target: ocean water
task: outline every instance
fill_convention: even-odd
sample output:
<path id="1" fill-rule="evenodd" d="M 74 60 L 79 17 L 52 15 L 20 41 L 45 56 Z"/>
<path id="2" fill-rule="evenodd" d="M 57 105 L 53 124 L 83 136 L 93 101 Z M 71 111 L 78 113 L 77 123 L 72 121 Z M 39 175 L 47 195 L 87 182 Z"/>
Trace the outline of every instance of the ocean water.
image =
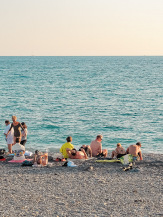
<path id="1" fill-rule="evenodd" d="M 107 148 L 109 151 L 115 148 L 117 143 L 121 143 L 126 149 L 129 145 L 140 141 L 142 144 L 142 152 L 163 153 L 163 75 L 163 57 L 63 57 L 32 57 L 0 57 L 0 147 L 6 147 L 3 131 L 5 127 L 4 122 L 7 118 L 11 121 L 11 115 L 16 115 L 20 122 L 25 121 L 28 127 L 28 140 L 26 144 L 26 149 L 31 150 L 39 149 L 40 150 L 47 148 L 51 151 L 57 151 L 62 144 L 65 143 L 67 136 L 72 136 L 74 146 L 78 147 L 84 144 L 89 144 L 99 134 L 103 134 L 103 147 Z"/>

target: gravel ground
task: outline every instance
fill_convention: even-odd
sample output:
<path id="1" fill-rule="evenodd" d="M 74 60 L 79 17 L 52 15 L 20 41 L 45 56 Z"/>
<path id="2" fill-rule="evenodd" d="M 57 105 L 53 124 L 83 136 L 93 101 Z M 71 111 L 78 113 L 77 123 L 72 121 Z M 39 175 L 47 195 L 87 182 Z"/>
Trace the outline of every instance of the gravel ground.
<path id="1" fill-rule="evenodd" d="M 163 216 L 162 178 L 163 172 L 163 155 L 151 154 L 144 154 L 144 161 L 136 163 L 135 167 L 131 170 L 124 172 L 120 163 L 96 163 L 95 160 L 82 161 L 75 162 L 79 166 L 74 168 L 66 167 L 62 167 L 63 162 L 53 162 L 52 167 L 37 168 L 29 167 L 23 167 L 19 164 L 14 164 L 6 162 L 0 162 L 0 190 L 1 194 L 0 207 L 0 216 L 8 217 L 27 216 L 37 216 L 41 217 L 54 216 L 64 216 L 69 217 L 73 216 L 77 217 L 80 216 L 84 217 L 86 216 L 93 217 L 98 216 L 102 217 L 109 216 L 113 217 L 126 216 L 136 216 L 145 217 L 154 216 L 158 217 Z"/>

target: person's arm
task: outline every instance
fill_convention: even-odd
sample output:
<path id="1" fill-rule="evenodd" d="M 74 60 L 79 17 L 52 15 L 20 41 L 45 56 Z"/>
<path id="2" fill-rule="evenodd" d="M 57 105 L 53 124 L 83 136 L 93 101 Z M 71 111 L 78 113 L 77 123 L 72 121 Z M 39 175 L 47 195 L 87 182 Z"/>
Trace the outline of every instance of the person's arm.
<path id="1" fill-rule="evenodd" d="M 89 148 L 89 153 L 91 159 L 92 157 L 92 150 L 90 146 Z"/>
<path id="2" fill-rule="evenodd" d="M 138 154 L 140 158 L 140 160 L 143 160 L 141 151 L 140 150 Z"/>
<path id="3" fill-rule="evenodd" d="M 71 156 L 71 149 L 67 148 L 66 147 L 66 152 L 67 152 L 69 159 Z"/>
<path id="4" fill-rule="evenodd" d="M 85 159 L 88 159 L 87 155 L 84 149 L 81 149 L 81 150 L 84 154 Z"/>
<path id="5" fill-rule="evenodd" d="M 24 130 L 25 128 L 21 125 L 23 124 L 19 123 L 20 127 Z"/>
<path id="6" fill-rule="evenodd" d="M 101 155 L 102 152 L 102 145 L 101 142 L 98 150 Z"/>
<path id="7" fill-rule="evenodd" d="M 126 151 L 126 154 L 130 153 L 129 152 L 129 146 Z"/>

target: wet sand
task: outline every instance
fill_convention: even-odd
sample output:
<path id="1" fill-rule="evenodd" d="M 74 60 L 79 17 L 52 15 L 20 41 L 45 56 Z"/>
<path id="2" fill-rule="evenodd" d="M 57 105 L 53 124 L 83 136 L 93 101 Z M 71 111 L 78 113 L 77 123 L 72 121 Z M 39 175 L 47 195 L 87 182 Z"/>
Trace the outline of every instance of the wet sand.
<path id="1" fill-rule="evenodd" d="M 0 207 L 0 216 L 10 217 L 21 216 L 60 216 L 75 216 L 73 217 L 80 216 L 95 216 L 110 216 L 114 217 L 125 216 L 163 216 L 163 199 L 162 195 L 163 187 L 163 155 L 153 154 L 144 154 L 144 160 L 141 162 L 137 162 L 133 169 L 125 172 L 122 169 L 122 164 L 118 163 L 97 163 L 95 160 L 79 161 L 74 162 L 79 166 L 73 168 L 69 167 L 61 167 L 65 162 L 52 162 L 52 167 L 37 168 L 31 167 L 23 167 L 19 164 L 15 164 L 4 162 L 0 162 L 0 169 L 1 173 L 0 178 L 0 190 L 1 194 Z"/>

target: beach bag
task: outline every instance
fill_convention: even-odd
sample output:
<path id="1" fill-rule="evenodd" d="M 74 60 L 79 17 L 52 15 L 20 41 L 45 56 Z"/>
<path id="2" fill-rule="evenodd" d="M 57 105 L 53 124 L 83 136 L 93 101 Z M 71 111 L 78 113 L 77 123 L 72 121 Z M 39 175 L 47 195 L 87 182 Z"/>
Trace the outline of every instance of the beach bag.
<path id="1" fill-rule="evenodd" d="M 31 161 L 25 160 L 24 162 L 23 160 L 22 166 L 32 166 L 33 164 L 33 162 Z"/>

